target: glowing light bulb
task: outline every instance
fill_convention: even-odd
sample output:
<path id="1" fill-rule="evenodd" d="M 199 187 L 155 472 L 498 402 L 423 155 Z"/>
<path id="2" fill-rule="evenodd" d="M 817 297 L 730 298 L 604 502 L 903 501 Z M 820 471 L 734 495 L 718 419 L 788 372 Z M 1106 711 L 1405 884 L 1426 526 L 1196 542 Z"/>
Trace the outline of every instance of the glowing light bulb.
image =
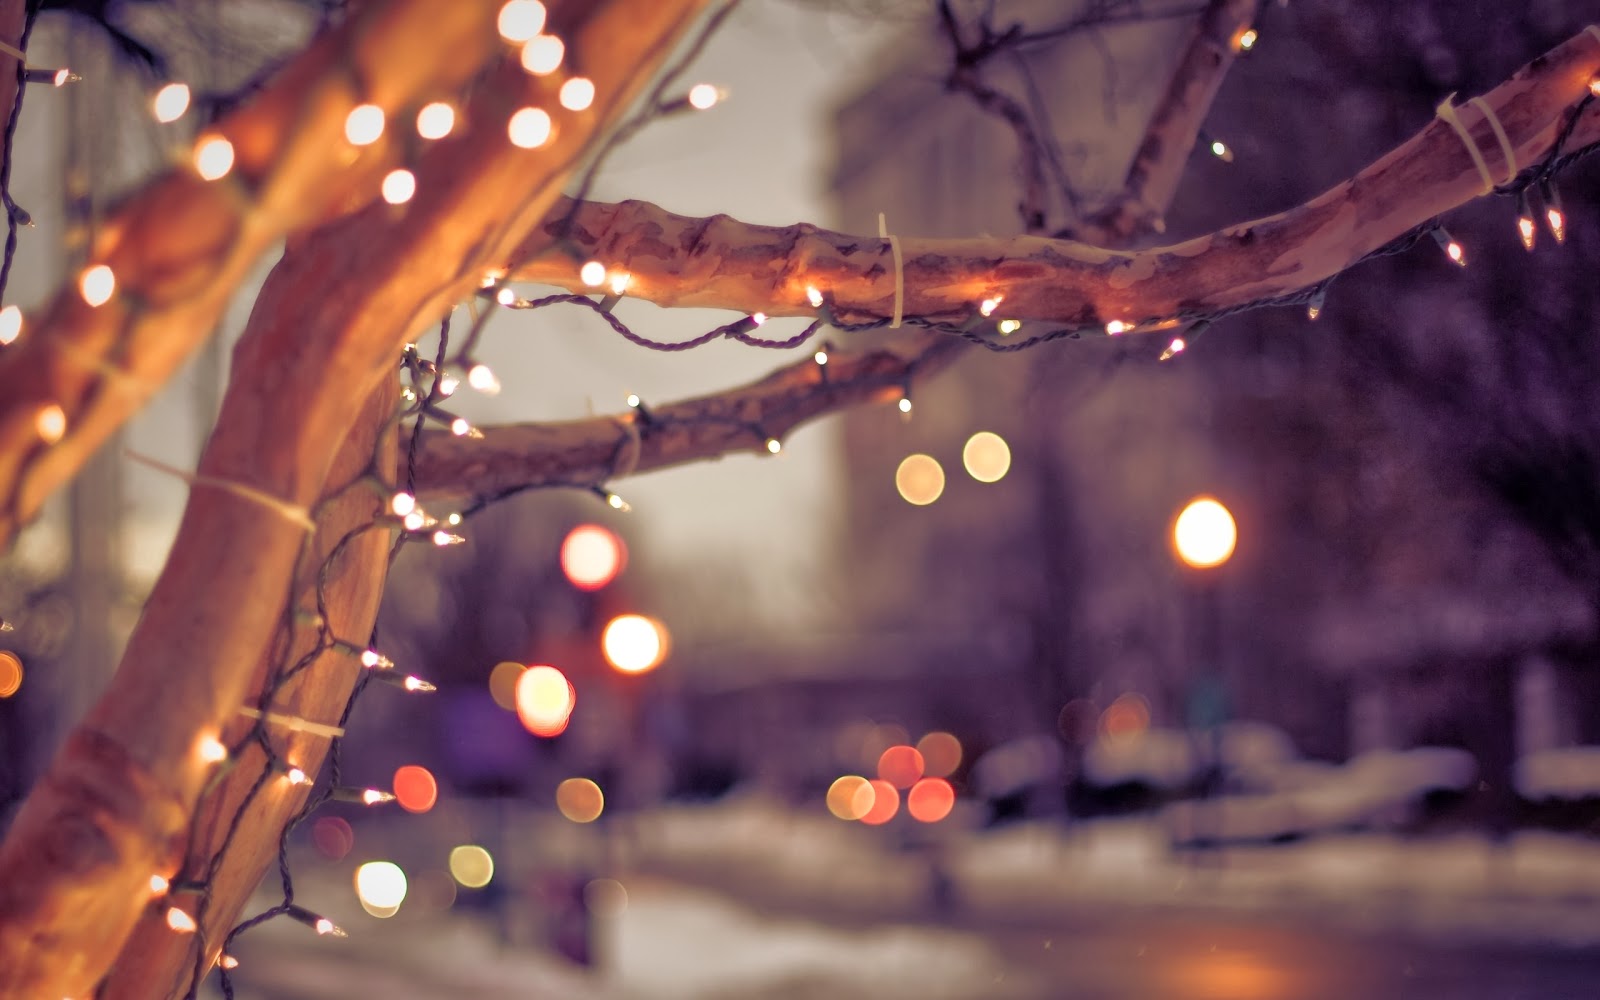
<path id="1" fill-rule="evenodd" d="M 544 76 L 552 73 L 560 67 L 564 57 L 564 44 L 560 38 L 552 35 L 539 35 L 526 42 L 521 52 L 521 63 L 525 71 L 536 76 Z"/>
<path id="2" fill-rule="evenodd" d="M 1108 336 L 1113 336 L 1119 335 L 1131 329 L 1130 325 L 1120 320 L 1113 320 L 1106 323 L 1105 330 Z"/>
<path id="3" fill-rule="evenodd" d="M 775 455 L 779 454 L 782 449 L 781 442 L 775 438 L 769 438 L 766 442 L 766 448 L 769 453 Z"/>
<path id="4" fill-rule="evenodd" d="M 148 884 L 153 895 L 161 895 L 167 892 L 170 887 L 170 882 L 166 877 L 156 874 L 151 876 Z"/>
<path id="5" fill-rule="evenodd" d="M 500 35 L 507 41 L 517 43 L 525 42 L 537 36 L 546 23 L 547 13 L 544 5 L 536 0 L 508 0 L 499 13 L 497 20 L 497 28 Z"/>
<path id="6" fill-rule="evenodd" d="M 455 109 L 447 102 L 432 102 L 421 108 L 418 113 L 416 123 L 417 132 L 421 138 L 428 140 L 437 140 L 449 135 L 453 130 L 455 122 Z"/>
<path id="7" fill-rule="evenodd" d="M 227 747 L 216 737 L 207 736 L 202 738 L 198 746 L 198 753 L 201 759 L 208 763 L 219 763 L 226 759 L 228 755 Z"/>
<path id="8" fill-rule="evenodd" d="M 39 410 L 35 418 L 36 431 L 47 444 L 54 444 L 61 440 L 65 433 L 67 421 L 65 413 L 62 407 L 56 404 L 49 404 Z"/>
<path id="9" fill-rule="evenodd" d="M 1530 216 L 1524 215 L 1518 218 L 1517 225 L 1521 241 L 1525 248 L 1530 251 L 1534 248 L 1536 240 L 1536 229 L 1533 220 Z"/>
<path id="10" fill-rule="evenodd" d="M 8 345 L 14 342 L 21 333 L 23 318 L 20 308 L 13 304 L 0 309 L 0 345 Z"/>
<path id="11" fill-rule="evenodd" d="M 824 300 L 822 293 L 814 286 L 807 286 L 806 291 L 807 299 L 811 306 L 815 308 L 822 307 Z"/>
<path id="12" fill-rule="evenodd" d="M 362 665 L 370 669 L 392 669 L 395 665 L 393 661 L 375 650 L 367 649 L 362 652 L 359 658 Z"/>
<path id="13" fill-rule="evenodd" d="M 451 433 L 459 437 L 471 435 L 474 429 L 470 423 L 465 418 L 457 417 L 451 422 Z"/>
<path id="14" fill-rule="evenodd" d="M 829 356 L 825 350 L 818 350 L 814 355 L 814 361 L 819 366 L 826 366 L 829 361 Z"/>
<path id="15" fill-rule="evenodd" d="M 438 381 L 438 386 L 440 395 L 446 397 L 453 395 L 460 383 L 459 379 L 451 375 L 446 374 L 440 377 Z"/>
<path id="16" fill-rule="evenodd" d="M 523 107 L 513 114 L 508 123 L 508 135 L 512 144 L 520 148 L 529 149 L 537 148 L 547 142 L 552 135 L 553 123 L 548 113 L 542 109 L 533 107 Z"/>
<path id="17" fill-rule="evenodd" d="M 630 505 L 615 493 L 607 493 L 605 498 L 608 505 L 614 509 L 621 511 L 626 511 L 631 510 Z"/>
<path id="18" fill-rule="evenodd" d="M 221 968 L 231 971 L 239 967 L 239 963 L 238 959 L 231 955 L 224 953 L 219 956 L 219 964 Z"/>
<path id="19" fill-rule="evenodd" d="M 289 784 L 297 786 L 307 784 L 310 780 L 307 774 L 300 768 L 290 766 L 284 774 Z"/>
<path id="20" fill-rule="evenodd" d="M 171 929 L 179 933 L 193 933 L 198 930 L 198 926 L 192 916 L 180 908 L 173 906 L 166 911 L 166 922 Z"/>
<path id="21" fill-rule="evenodd" d="M 210 181 L 219 180 L 231 172 L 235 159 L 234 148 L 229 140 L 221 136 L 211 135 L 200 140 L 195 146 L 193 160 L 196 171 L 203 180 Z"/>
<path id="22" fill-rule="evenodd" d="M 980 304 L 979 311 L 982 316 L 986 318 L 992 315 L 995 310 L 1003 300 L 1003 296 L 994 296 L 983 300 Z"/>
<path id="23" fill-rule="evenodd" d="M 416 693 L 428 693 L 436 691 L 437 687 L 433 684 L 417 677 L 407 675 L 400 684 L 405 691 Z"/>
<path id="24" fill-rule="evenodd" d="M 587 262 L 580 268 L 579 277 L 583 284 L 590 287 L 598 287 L 604 283 L 606 275 L 606 268 L 600 262 L 592 260 Z"/>
<path id="25" fill-rule="evenodd" d="M 503 306 L 511 306 L 515 304 L 517 300 L 516 292 L 508 287 L 503 287 L 496 293 L 496 300 Z"/>
<path id="26" fill-rule="evenodd" d="M 904 414 L 911 413 L 913 406 L 911 399 L 907 396 L 902 396 L 899 400 L 897 405 L 900 412 Z"/>
<path id="27" fill-rule="evenodd" d="M 151 109 L 154 119 L 163 124 L 174 122 L 183 115 L 189 106 L 191 98 L 190 88 L 184 83 L 169 83 L 158 90 L 151 102 Z"/>
<path id="28" fill-rule="evenodd" d="M 467 373 L 467 382 L 473 389 L 488 395 L 497 394 L 501 389 L 501 385 L 493 371 L 486 365 L 480 363 L 472 366 Z"/>
<path id="29" fill-rule="evenodd" d="M 997 326 L 998 332 L 1003 335 L 1009 335 L 1019 330 L 1021 326 L 1021 322 L 1015 319 L 1004 319 L 999 322 Z"/>
<path id="30" fill-rule="evenodd" d="M 1553 237 L 1558 244 L 1563 243 L 1565 235 L 1564 222 L 1564 216 L 1560 208 L 1552 206 L 1546 208 L 1546 220 Z"/>
<path id="31" fill-rule="evenodd" d="M 618 295 L 623 295 L 631 283 L 631 275 L 625 272 L 617 272 L 610 277 L 609 286 L 613 294 Z"/>
<path id="32" fill-rule="evenodd" d="M 1596 97 L 1600 97 L 1600 75 L 1590 80 L 1588 87 L 1591 94 Z"/>
<path id="33" fill-rule="evenodd" d="M 1210 150 L 1213 155 L 1225 162 L 1232 162 L 1234 158 L 1234 153 L 1227 145 L 1220 140 L 1213 140 L 1210 145 Z"/>
<path id="34" fill-rule="evenodd" d="M 586 77 L 572 77 L 565 81 L 559 91 L 559 101 L 564 108 L 576 112 L 588 109 L 593 103 L 596 91 L 594 83 Z"/>
<path id="35" fill-rule="evenodd" d="M 1164 361 L 1169 360 L 1186 349 L 1187 345 L 1183 338 L 1179 337 L 1172 340 L 1172 341 L 1160 356 L 1159 360 Z"/>
<path id="36" fill-rule="evenodd" d="M 699 110 L 708 110 L 716 105 L 721 99 L 722 95 L 718 88 L 708 83 L 701 83 L 692 87 L 688 93 L 688 101 L 691 106 Z"/>
<path id="37" fill-rule="evenodd" d="M 768 319 L 767 315 L 761 312 L 756 312 L 751 315 L 750 318 L 754 325 L 758 327 L 764 324 Z"/>
<path id="38" fill-rule="evenodd" d="M 385 123 L 385 114 L 378 105 L 366 103 L 357 106 L 350 111 L 346 118 L 344 130 L 347 140 L 354 146 L 366 146 L 376 142 L 382 135 Z"/>
<path id="39" fill-rule="evenodd" d="M 414 531 L 419 530 L 425 526 L 426 522 L 426 517 L 421 511 L 413 511 L 403 516 L 403 527 L 410 531 Z"/>
<path id="40" fill-rule="evenodd" d="M 1234 39 L 1234 47 L 1236 51 L 1249 51 L 1257 41 L 1259 37 L 1257 30 L 1252 27 L 1243 30 L 1236 35 Z"/>
<path id="41" fill-rule="evenodd" d="M 414 496 L 407 492 L 397 492 L 391 499 L 390 508 L 395 515 L 403 517 L 413 512 L 416 508 L 416 501 Z"/>
<path id="42" fill-rule="evenodd" d="M 78 284 L 81 296 L 90 307 L 98 307 L 109 301 L 115 290 L 115 275 L 111 268 L 104 264 L 97 264 L 85 269 L 80 275 Z"/>
<path id="43" fill-rule="evenodd" d="M 1308 319 L 1314 321 L 1319 318 L 1324 306 L 1326 299 L 1326 287 L 1315 290 L 1308 303 L 1307 312 Z"/>
<path id="44" fill-rule="evenodd" d="M 1441 227 L 1436 227 L 1430 231 L 1432 237 L 1449 259 L 1461 267 L 1465 267 L 1467 263 L 1465 252 L 1463 247 Z"/>
<path id="45" fill-rule="evenodd" d="M 434 533 L 432 537 L 433 543 L 437 546 L 442 547 L 464 543 L 466 539 L 462 536 L 447 532 L 443 530 L 439 530 Z"/>
<path id="46" fill-rule="evenodd" d="M 415 176 L 409 169 L 399 168 L 389 172 L 384 178 L 381 185 L 381 193 L 384 200 L 391 205 L 403 204 L 410 201 L 415 194 L 417 185 Z"/>

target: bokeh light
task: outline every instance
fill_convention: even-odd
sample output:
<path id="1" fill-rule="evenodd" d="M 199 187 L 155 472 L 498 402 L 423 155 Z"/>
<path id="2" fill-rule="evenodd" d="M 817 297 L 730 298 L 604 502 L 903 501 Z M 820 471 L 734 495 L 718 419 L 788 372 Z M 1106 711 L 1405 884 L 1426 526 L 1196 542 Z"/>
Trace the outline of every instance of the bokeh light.
<path id="1" fill-rule="evenodd" d="M 164 124 L 176 121 L 188 109 L 191 98 L 190 88 L 184 83 L 169 83 L 158 90 L 151 102 L 152 113 L 157 121 Z"/>
<path id="2" fill-rule="evenodd" d="M 994 483 L 1003 478 L 1009 470 L 1011 462 L 1011 453 L 1005 440 L 993 432 L 983 431 L 973 435 L 967 440 L 962 453 L 964 467 L 972 478 L 983 483 Z"/>
<path id="3" fill-rule="evenodd" d="M 572 585 L 583 591 L 593 591 L 604 587 L 617 577 L 626 565 L 626 546 L 615 533 L 605 527 L 594 524 L 581 524 L 568 533 L 561 547 L 560 560 L 563 572 Z"/>
<path id="4" fill-rule="evenodd" d="M 626 614 L 615 617 L 606 625 L 602 637 L 602 648 L 607 661 L 618 670 L 624 673 L 635 674 L 647 672 L 661 663 L 667 652 L 667 634 L 665 628 L 653 619 L 638 614 Z"/>
<path id="5" fill-rule="evenodd" d="M 951 732 L 936 731 L 925 734 L 916 744 L 917 751 L 923 756 L 923 771 L 927 776 L 942 778 L 950 776 L 960 765 L 963 754 L 961 743 Z"/>
<path id="6" fill-rule="evenodd" d="M 312 840 L 318 851 L 331 860 L 341 860 L 350 853 L 354 845 L 354 830 L 345 819 L 335 816 L 324 816 L 319 818 L 312 824 Z"/>
<path id="7" fill-rule="evenodd" d="M 476 889 L 488 885 L 493 878 L 494 870 L 493 858 L 485 848 L 477 845 L 461 845 L 452 849 L 449 856 L 449 869 L 453 878 L 464 887 Z"/>
<path id="8" fill-rule="evenodd" d="M 1099 711 L 1094 702 L 1088 699 L 1079 698 L 1069 701 L 1058 714 L 1057 728 L 1063 739 L 1070 745 L 1085 745 L 1093 741 L 1096 735 Z"/>
<path id="9" fill-rule="evenodd" d="M 193 160 L 197 173 L 203 180 L 212 181 L 225 177 L 232 170 L 235 160 L 235 151 L 231 142 L 226 138 L 219 135 L 210 135 L 199 140 L 194 149 Z"/>
<path id="10" fill-rule="evenodd" d="M 505 661 L 496 665 L 491 671 L 488 682 L 491 697 L 498 706 L 509 711 L 515 711 L 517 703 L 516 693 L 518 680 L 528 667 L 515 661 Z"/>
<path id="11" fill-rule="evenodd" d="M 902 498 L 913 505 L 922 506 L 931 504 L 939 498 L 945 486 L 945 475 L 938 461 L 925 454 L 918 453 L 908 456 L 898 466 L 895 478 L 896 486 Z"/>
<path id="12" fill-rule="evenodd" d="M 518 678 L 515 690 L 515 704 L 519 719 L 528 731 L 538 736 L 553 737 L 564 731 L 575 707 L 576 699 L 575 689 L 560 670 L 546 665 L 535 665 L 523 671 Z"/>
<path id="13" fill-rule="evenodd" d="M 507 132 L 511 143 L 519 148 L 533 149 L 543 145 L 549 140 L 553 132 L 553 122 L 548 112 L 536 107 L 524 107 L 515 112 L 508 121 Z"/>
<path id="14" fill-rule="evenodd" d="M 1172 537 L 1179 558 L 1193 568 L 1211 568 L 1225 563 L 1234 551 L 1237 538 L 1236 524 L 1228 509 L 1215 499 L 1208 497 L 1199 497 L 1189 503 L 1178 516 L 1173 527 Z"/>
<path id="15" fill-rule="evenodd" d="M 564 44 L 558 36 L 543 34 L 529 40 L 524 46 L 521 52 L 521 64 L 526 71 L 537 76 L 547 75 L 555 71 L 560 66 L 564 56 Z"/>
<path id="16" fill-rule="evenodd" d="M 1102 731 L 1110 738 L 1125 738 L 1139 735 L 1149 728 L 1150 716 L 1149 705 L 1144 697 L 1136 693 L 1125 693 L 1114 700 L 1101 715 L 1100 723 Z"/>
<path id="17" fill-rule="evenodd" d="M 501 9 L 497 18 L 497 29 L 504 39 L 511 42 L 524 42 L 534 37 L 544 28 L 547 17 L 546 7 L 538 0 L 508 0 Z"/>
<path id="18" fill-rule="evenodd" d="M 955 799 L 954 789 L 949 782 L 941 778 L 924 778 L 913 785 L 906 797 L 907 812 L 916 820 L 926 823 L 932 823 L 944 819 L 952 811 Z"/>
<path id="19" fill-rule="evenodd" d="M 615 916 L 625 910 L 628 904 L 628 894 L 625 887 L 618 880 L 607 878 L 600 878 L 591 881 L 584 886 L 584 900 L 591 912 L 604 916 Z"/>
<path id="20" fill-rule="evenodd" d="M 408 811 L 414 813 L 423 813 L 431 809 L 437 801 L 438 791 L 437 782 L 433 775 L 427 768 L 417 765 L 405 765 L 396 770 L 393 780 L 393 792 L 399 804 Z"/>
<path id="21" fill-rule="evenodd" d="M 363 908 L 371 915 L 382 918 L 393 917 L 406 897 L 407 881 L 403 870 L 390 861 L 373 861 L 362 864 L 356 869 L 354 879 L 357 896 Z"/>
<path id="22" fill-rule="evenodd" d="M 922 755 L 913 747 L 904 744 L 889 747 L 880 755 L 877 767 L 879 778 L 899 789 L 909 788 L 924 775 L 924 761 Z"/>
<path id="23" fill-rule="evenodd" d="M 556 791 L 556 801 L 558 809 L 565 818 L 576 823 L 588 823 L 598 819 L 604 809 L 604 795 L 599 786 L 592 780 L 585 778 L 570 778 L 561 782 Z"/>
<path id="24" fill-rule="evenodd" d="M 425 139 L 436 140 L 445 137 L 453 130 L 455 123 L 455 110 L 448 102 L 436 101 L 423 106 L 418 112 L 416 124 L 418 135 Z"/>
<path id="25" fill-rule="evenodd" d="M 0 651 L 0 699 L 8 698 L 16 694 L 22 685 L 24 673 L 21 661 L 14 653 L 7 651 Z"/>
<path id="26" fill-rule="evenodd" d="M 859 818 L 861 822 L 870 825 L 880 825 L 886 823 L 895 816 L 899 808 L 899 793 L 894 786 L 883 780 L 874 780 L 869 783 L 873 793 L 873 802 L 867 812 Z"/>
<path id="27" fill-rule="evenodd" d="M 594 101 L 596 90 L 593 81 L 585 77 L 571 77 L 563 83 L 558 93 L 558 98 L 562 106 L 570 111 L 579 112 L 588 109 Z"/>
<path id="28" fill-rule="evenodd" d="M 828 809 L 837 818 L 848 821 L 860 820 L 870 810 L 875 797 L 870 782 L 863 777 L 855 775 L 846 775 L 835 780 L 829 788 L 826 799 Z"/>

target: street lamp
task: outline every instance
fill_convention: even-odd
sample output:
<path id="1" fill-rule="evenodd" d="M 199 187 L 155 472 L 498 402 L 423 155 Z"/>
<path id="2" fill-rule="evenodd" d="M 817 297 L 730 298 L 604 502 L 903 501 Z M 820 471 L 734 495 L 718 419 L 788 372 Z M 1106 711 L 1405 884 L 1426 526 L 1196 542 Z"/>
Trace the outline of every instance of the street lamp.
<path id="1" fill-rule="evenodd" d="M 1215 571 L 1232 556 L 1237 540 L 1237 526 L 1228 508 L 1211 496 L 1202 496 L 1193 499 L 1179 512 L 1172 525 L 1171 538 L 1178 560 L 1193 570 L 1188 631 L 1200 660 L 1188 707 L 1190 729 L 1210 731 L 1212 739 L 1210 767 L 1201 790 L 1208 797 L 1221 778 L 1221 725 L 1228 714 L 1228 701 L 1220 657 L 1220 628 Z"/>

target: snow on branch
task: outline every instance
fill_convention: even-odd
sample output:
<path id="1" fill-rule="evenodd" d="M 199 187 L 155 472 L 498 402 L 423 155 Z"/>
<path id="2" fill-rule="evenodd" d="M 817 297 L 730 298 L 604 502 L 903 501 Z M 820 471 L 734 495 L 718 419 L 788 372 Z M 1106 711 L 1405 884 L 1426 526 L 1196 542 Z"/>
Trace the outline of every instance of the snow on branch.
<path id="1" fill-rule="evenodd" d="M 985 302 L 999 302 L 992 317 L 1057 324 L 1070 332 L 1133 332 L 1222 315 L 1304 293 L 1484 193 L 1483 178 L 1460 135 L 1438 119 L 1356 176 L 1294 209 L 1169 246 L 1126 252 L 1071 241 L 1024 236 L 1002 239 L 899 239 L 903 257 L 904 316 L 949 331 L 981 332 L 992 346 L 1004 346 L 984 312 Z M 788 227 L 754 226 L 723 216 L 690 219 L 640 201 L 557 206 L 536 241 L 506 262 L 510 277 L 585 292 L 579 266 L 592 258 L 613 274 L 627 274 L 627 294 L 665 306 L 700 306 L 779 316 L 816 316 L 823 310 L 840 325 L 884 323 L 894 312 L 897 275 L 889 240 L 829 231 L 804 223 Z M 1567 155 L 1600 141 L 1600 121 L 1589 86 L 1600 69 L 1600 40 L 1583 32 L 1531 63 L 1481 99 L 1503 130 L 1521 172 L 1512 189 L 1540 180 L 1553 155 Z M 1489 117 L 1470 105 L 1459 116 L 1492 170 L 1504 174 L 1508 163 Z M 550 252 L 546 240 L 553 237 L 566 252 Z"/>

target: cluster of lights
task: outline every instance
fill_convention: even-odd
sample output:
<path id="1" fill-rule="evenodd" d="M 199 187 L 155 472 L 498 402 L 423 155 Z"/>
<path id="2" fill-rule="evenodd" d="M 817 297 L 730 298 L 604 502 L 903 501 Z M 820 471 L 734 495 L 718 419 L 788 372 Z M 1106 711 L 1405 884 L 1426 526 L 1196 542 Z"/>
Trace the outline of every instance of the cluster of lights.
<path id="1" fill-rule="evenodd" d="M 897 744 L 884 749 L 877 761 L 877 778 L 870 779 L 857 775 L 844 775 L 832 783 L 826 796 L 827 809 L 837 818 L 872 825 L 886 824 L 900 811 L 901 791 L 905 791 L 906 811 L 918 822 L 935 823 L 947 817 L 953 809 L 956 798 L 954 788 L 946 778 L 958 768 L 961 758 L 960 742 L 947 732 L 928 733 L 916 746 Z"/>

